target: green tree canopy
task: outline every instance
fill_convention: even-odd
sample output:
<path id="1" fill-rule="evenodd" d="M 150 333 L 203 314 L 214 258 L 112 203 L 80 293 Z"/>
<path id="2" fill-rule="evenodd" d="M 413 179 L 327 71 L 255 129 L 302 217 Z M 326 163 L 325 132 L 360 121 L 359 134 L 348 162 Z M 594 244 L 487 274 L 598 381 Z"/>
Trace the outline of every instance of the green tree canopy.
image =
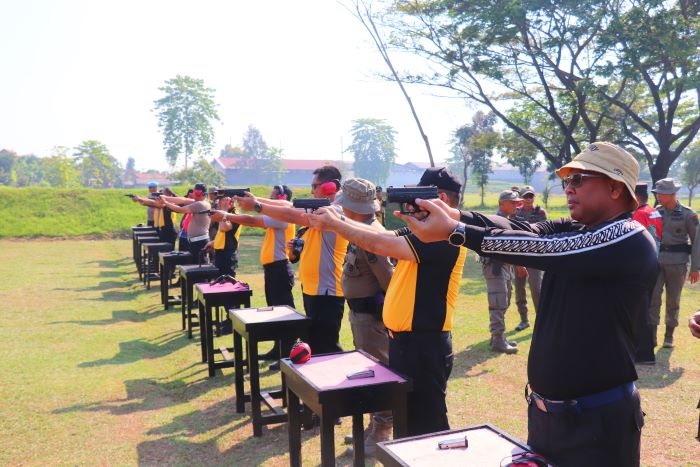
<path id="1" fill-rule="evenodd" d="M 285 170 L 282 160 L 283 151 L 278 148 L 268 146 L 259 130 L 254 125 L 250 125 L 244 135 L 242 145 L 242 152 L 239 167 L 250 171 L 251 180 L 261 184 L 278 184 Z"/>
<path id="2" fill-rule="evenodd" d="M 395 137 L 396 131 L 382 119 L 362 118 L 353 121 L 351 132 L 352 136 L 352 142 L 346 150 L 354 155 L 354 164 L 353 169 L 356 176 L 369 180 L 378 185 L 385 185 L 392 167 L 396 158 L 395 145 Z"/>
<path id="3" fill-rule="evenodd" d="M 621 144 L 643 156 L 654 180 L 664 178 L 673 162 L 691 142 L 700 129 L 700 25 L 697 2 L 649 0 L 545 0 L 541 1 L 497 0 L 489 2 L 467 2 L 459 0 L 394 0 L 385 11 L 385 26 L 391 30 L 393 46 L 425 59 L 424 67 L 404 73 L 405 81 L 442 87 L 489 108 L 506 127 L 532 145 L 552 167 L 558 167 L 567 162 L 589 142 L 605 139 Z M 525 125 L 510 113 L 509 109 L 531 112 L 537 125 Z"/>
<path id="4" fill-rule="evenodd" d="M 0 152 L 0 184 L 10 186 L 15 184 L 16 178 L 14 171 L 14 165 L 17 158 L 17 154 L 13 151 L 5 149 L 1 149 Z"/>
<path id="5" fill-rule="evenodd" d="M 216 170 L 208 161 L 203 158 L 196 160 L 192 167 L 175 172 L 172 175 L 173 180 L 177 180 L 180 184 L 191 185 L 198 183 L 204 183 L 210 186 L 223 186 L 225 182 L 225 179 L 222 173 Z"/>
<path id="6" fill-rule="evenodd" d="M 698 141 L 693 144 L 683 153 L 679 159 L 680 176 L 681 182 L 689 189 L 688 201 L 688 205 L 692 207 L 692 202 L 695 190 L 700 184 L 700 141 Z"/>
<path id="7" fill-rule="evenodd" d="M 461 174 L 463 182 L 460 197 L 460 205 L 462 202 L 468 179 L 468 175 L 470 170 L 475 183 L 480 189 L 482 207 L 484 204 L 485 190 L 489 180 L 489 176 L 492 172 L 492 158 L 494 149 L 499 139 L 498 134 L 494 129 L 496 118 L 492 113 L 486 114 L 479 110 L 473 117 L 472 122 L 455 130 L 452 142 L 452 157 L 448 159 L 448 167 L 452 172 Z"/>
<path id="8" fill-rule="evenodd" d="M 163 144 L 169 164 L 174 167 L 184 152 L 184 164 L 186 169 L 190 158 L 195 152 L 201 154 L 210 151 L 214 142 L 214 134 L 211 121 L 219 119 L 213 96 L 214 90 L 205 86 L 203 80 L 195 79 L 188 76 L 178 76 L 165 82 L 165 86 L 158 89 L 166 95 L 156 101 L 154 110 L 158 112 L 158 123 L 163 133 Z"/>
<path id="9" fill-rule="evenodd" d="M 69 155 L 70 148 L 59 146 L 53 148 L 50 156 L 43 159 L 45 169 L 44 170 L 45 178 L 50 186 L 63 188 L 71 188 L 80 186 L 80 173 L 73 158 Z"/>
<path id="10" fill-rule="evenodd" d="M 83 185 L 98 188 L 108 188 L 120 186 L 120 177 L 122 173 L 122 169 L 119 163 L 109 152 L 106 146 L 102 143 L 96 140 L 86 140 L 75 148 L 74 157 L 79 170 Z"/>

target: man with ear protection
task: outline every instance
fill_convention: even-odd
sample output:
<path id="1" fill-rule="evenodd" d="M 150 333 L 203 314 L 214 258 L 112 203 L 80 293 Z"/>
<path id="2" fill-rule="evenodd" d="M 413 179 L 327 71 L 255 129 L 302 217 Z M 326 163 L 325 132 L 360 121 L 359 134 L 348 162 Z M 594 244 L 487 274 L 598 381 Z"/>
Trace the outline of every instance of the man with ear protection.
<path id="1" fill-rule="evenodd" d="M 294 237 L 295 229 L 293 224 L 277 220 L 265 215 L 260 216 L 244 214 L 236 214 L 218 211 L 211 216 L 214 221 L 228 220 L 238 224 L 252 227 L 265 228 L 265 234 L 260 253 L 260 261 L 264 270 L 266 302 L 268 306 L 287 305 L 293 308 L 295 307 L 292 291 L 294 283 L 294 274 L 287 254 L 286 243 Z M 285 185 L 275 185 L 270 194 L 270 200 L 289 200 L 292 196 L 292 191 Z M 271 351 L 258 357 L 264 360 L 276 360 L 280 358 L 280 348 L 277 341 Z M 283 343 L 283 353 L 291 347 L 293 340 Z M 271 369 L 276 369 L 279 363 L 275 363 Z"/>
<path id="2" fill-rule="evenodd" d="M 324 232 L 310 227 L 304 237 L 305 245 L 300 258 L 299 273 L 302 289 L 305 312 L 312 321 L 310 332 L 309 343 L 314 354 L 342 351 L 339 341 L 339 335 L 344 310 L 345 300 L 341 284 L 342 268 L 348 241 L 333 232 Z M 258 198 L 248 193 L 245 197 L 236 197 L 241 209 L 255 211 L 276 220 L 308 227 L 309 223 L 302 210 L 295 209 L 289 200 Z M 333 204 L 340 187 L 341 175 L 339 169 L 331 165 L 325 165 L 314 170 L 311 186 L 313 198 L 327 198 L 331 203 L 333 209 L 342 214 L 342 207 Z"/>

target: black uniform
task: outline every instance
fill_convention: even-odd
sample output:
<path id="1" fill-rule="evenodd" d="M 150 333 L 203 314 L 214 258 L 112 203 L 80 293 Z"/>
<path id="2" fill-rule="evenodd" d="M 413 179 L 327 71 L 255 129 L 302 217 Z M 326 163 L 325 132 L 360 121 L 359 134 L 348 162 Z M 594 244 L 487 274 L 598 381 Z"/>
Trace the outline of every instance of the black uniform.
<path id="1" fill-rule="evenodd" d="M 641 428 L 644 424 L 637 391 L 632 383 L 637 377 L 634 362 L 634 324 L 639 318 L 640 310 L 646 310 L 658 269 L 654 240 L 645 228 L 625 215 L 592 229 L 568 219 L 531 224 L 463 211 L 461 219 L 467 226 L 466 246 L 481 255 L 498 257 L 509 263 L 545 270 L 538 315 L 534 330 L 528 364 L 528 379 L 534 395 L 529 398 L 528 443 L 552 462 L 563 465 L 638 465 Z"/>

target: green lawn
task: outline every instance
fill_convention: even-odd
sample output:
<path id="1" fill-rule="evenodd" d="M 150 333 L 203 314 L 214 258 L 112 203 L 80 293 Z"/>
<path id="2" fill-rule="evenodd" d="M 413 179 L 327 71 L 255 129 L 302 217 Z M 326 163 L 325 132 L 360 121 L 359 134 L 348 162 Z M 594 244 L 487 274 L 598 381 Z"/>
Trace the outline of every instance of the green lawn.
<path id="1" fill-rule="evenodd" d="M 3 306 L 0 347 L 0 434 L 4 440 L 0 449 L 0 465 L 288 465 L 286 424 L 265 427 L 263 438 L 253 438 L 249 411 L 236 415 L 233 388 L 233 369 L 224 370 L 224 375 L 208 380 L 205 366 L 199 362 L 198 341 L 190 341 L 181 333 L 179 310 L 163 312 L 157 289 L 146 292 L 138 281 L 131 257 L 131 242 L 124 240 L 20 240 L 0 240 L 0 295 Z M 484 283 L 472 253 L 465 268 L 454 331 L 455 365 L 448 389 L 448 405 L 453 428 L 489 422 L 521 439 L 526 439 L 526 408 L 523 396 L 531 329 L 509 336 L 519 342 L 520 353 L 514 356 L 494 354 L 488 348 L 488 318 Z M 700 389 L 700 340 L 693 339 L 685 326 L 678 329 L 678 346 L 672 350 L 659 350 L 657 366 L 640 368 L 640 390 L 646 415 L 642 451 L 644 465 L 692 465 L 699 457 L 696 435 Z M 253 305 L 264 305 L 262 272 L 256 261 L 260 238 L 243 237 L 240 276 L 254 288 Z M 317 429 L 303 433 L 303 455 L 306 465 L 319 465 L 319 433 Z M 700 301 L 700 286 L 685 289 L 681 314 L 684 322 Z M 349 418 L 336 431 L 338 456 L 344 449 L 340 441 L 352 429 Z M 279 374 L 265 371 L 262 387 L 278 386 Z M 342 343 L 346 349 L 353 348 L 347 320 L 342 328 Z M 512 307 L 507 316 L 508 330 L 517 324 L 517 314 Z M 351 464 L 350 456 L 339 457 L 340 464 Z"/>

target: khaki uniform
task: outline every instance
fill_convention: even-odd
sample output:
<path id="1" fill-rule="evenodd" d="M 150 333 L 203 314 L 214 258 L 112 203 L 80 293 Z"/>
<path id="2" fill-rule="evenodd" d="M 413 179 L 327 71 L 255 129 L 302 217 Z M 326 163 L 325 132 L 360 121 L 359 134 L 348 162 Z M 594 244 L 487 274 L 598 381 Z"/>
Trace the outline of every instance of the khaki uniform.
<path id="1" fill-rule="evenodd" d="M 492 336 L 504 335 L 505 329 L 505 314 L 510 304 L 512 292 L 512 282 L 515 277 L 513 266 L 498 260 L 490 258 L 481 257 L 482 270 L 487 286 L 489 310 L 489 330 Z M 499 209 L 496 215 L 504 216 Z"/>
<path id="2" fill-rule="evenodd" d="M 355 348 L 365 351 L 387 365 L 389 364 L 389 339 L 383 322 L 381 313 L 384 295 L 394 272 L 394 267 L 387 257 L 368 252 L 349 242 L 341 276 L 342 286 L 350 310 L 349 319 Z M 370 424 L 366 430 L 365 439 L 375 430 L 383 429 L 386 433 L 390 432 L 393 418 L 391 411 L 373 412 Z M 367 223 L 378 230 L 384 230 L 383 226 L 375 219 Z M 390 439 L 384 436 L 379 441 Z"/>
<path id="3" fill-rule="evenodd" d="M 527 268 L 528 275 L 525 279 L 515 275 L 514 283 L 515 289 L 516 304 L 521 318 L 521 322 L 525 323 L 529 323 L 526 289 L 526 283 L 529 284 L 530 292 L 536 313 L 539 301 L 542 278 L 542 271 L 532 268 Z M 542 222 L 547 220 L 546 210 L 536 205 L 533 210 L 526 211 L 521 207 L 517 208 L 514 219 L 530 223 Z"/>
<path id="4" fill-rule="evenodd" d="M 700 241 L 696 241 L 696 236 L 698 232 L 698 218 L 693 210 L 678 203 L 675 208 L 669 210 L 660 205 L 656 208 L 662 217 L 662 239 L 658 258 L 660 270 L 651 299 L 649 316 L 651 325 L 658 326 L 660 322 L 660 311 L 663 288 L 666 287 L 666 310 L 665 323 L 668 328 L 675 328 L 678 324 L 681 292 L 686 279 L 689 258 L 691 263 L 689 271 L 694 272 L 700 270 Z"/>
<path id="5" fill-rule="evenodd" d="M 387 257 L 369 253 L 351 243 L 348 246 L 342 273 L 342 287 L 350 309 L 350 321 L 355 347 L 364 350 L 384 363 L 388 363 L 388 338 L 381 317 L 381 308 L 383 304 L 383 297 L 393 274 L 394 268 Z M 376 219 L 369 224 L 378 230 L 385 230 Z"/>

